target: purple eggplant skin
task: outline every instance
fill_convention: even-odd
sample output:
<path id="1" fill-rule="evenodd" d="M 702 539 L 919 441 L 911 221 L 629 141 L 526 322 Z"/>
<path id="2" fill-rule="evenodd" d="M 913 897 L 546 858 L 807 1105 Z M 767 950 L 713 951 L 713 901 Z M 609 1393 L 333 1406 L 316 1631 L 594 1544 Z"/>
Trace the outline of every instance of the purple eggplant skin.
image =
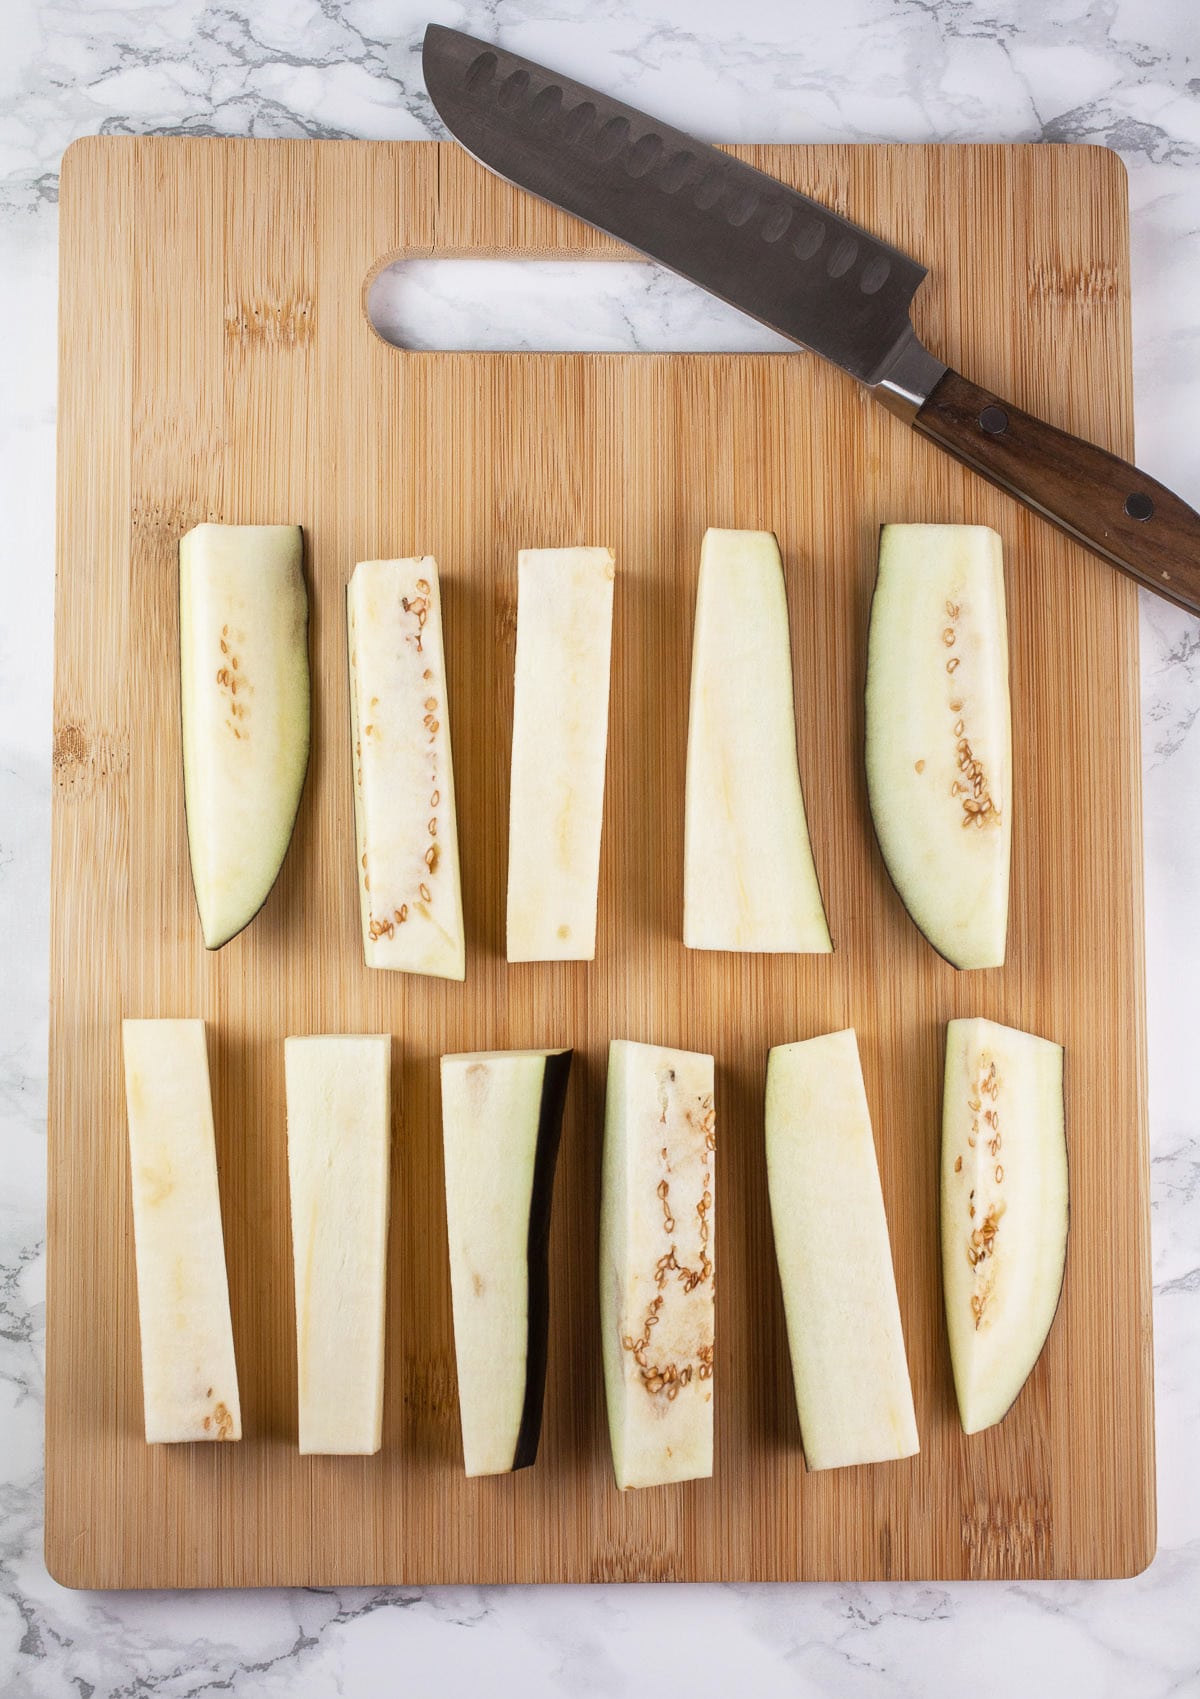
<path id="1" fill-rule="evenodd" d="M 528 1289 L 526 1367 L 524 1399 L 512 1466 L 513 1471 L 531 1466 L 536 1460 L 542 1424 L 548 1351 L 549 1275 L 548 1257 L 553 1187 L 573 1051 L 568 1049 L 545 1058 L 531 1197 L 527 1246 Z"/>

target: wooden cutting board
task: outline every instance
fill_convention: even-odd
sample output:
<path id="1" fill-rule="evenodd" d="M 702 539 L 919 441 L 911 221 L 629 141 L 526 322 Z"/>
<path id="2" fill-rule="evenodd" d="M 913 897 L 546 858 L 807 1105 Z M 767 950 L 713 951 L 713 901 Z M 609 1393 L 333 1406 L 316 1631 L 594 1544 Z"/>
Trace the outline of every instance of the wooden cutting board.
<path id="1" fill-rule="evenodd" d="M 56 1578 L 95 1587 L 591 1580 L 1113 1576 L 1143 1568 L 1155 1543 L 1135 590 L 1132 585 L 917 439 L 838 373 L 810 357 L 407 353 L 383 344 L 365 320 L 364 289 L 375 269 L 403 254 L 616 255 L 616 246 L 493 179 L 453 145 L 146 139 L 77 142 L 64 160 L 54 790 L 46 1551 Z M 749 147 L 740 153 L 923 257 L 933 269 L 916 305 L 918 329 L 941 356 L 1023 406 L 1128 456 L 1133 448 L 1125 173 L 1114 154 L 1084 147 Z M 871 833 L 862 768 L 864 651 L 877 528 L 882 520 L 987 522 L 1006 540 L 1017 774 L 1010 953 L 1004 971 L 956 974 L 922 941 L 891 890 Z M 715 1052 L 721 1161 L 715 1478 L 621 1497 L 612 1486 L 602 1399 L 596 1292 L 598 1185 L 606 1045 L 616 1035 Z M 876 1134 L 923 1451 L 911 1462 L 813 1475 L 803 1469 L 768 1216 L 761 1118 L 767 1046 L 850 1024 L 858 1029 Z M 801 766 L 836 952 L 830 959 L 687 954 L 681 944 L 682 789 L 693 596 L 701 534 L 706 525 L 774 528 L 784 550 L 791 608 Z M 177 540 L 199 520 L 302 523 L 313 601 L 314 757 L 284 872 L 260 918 L 216 956 L 202 950 L 185 847 L 177 699 Z M 1066 1044 L 1072 1221 L 1064 1299 L 1044 1357 L 1010 1417 L 968 1440 L 956 1420 L 940 1293 L 936 1185 L 944 1021 L 978 1012 Z M 460 1466 L 436 1075 L 442 1051 L 545 1044 L 577 1047 L 554 1206 L 550 1361 L 545 1428 L 538 1465 L 514 1477 L 468 1482 Z M 469 946 L 465 987 L 371 971 L 361 965 L 353 849 L 342 587 L 358 558 L 429 551 L 442 569 Z M 298 1456 L 283 1081 L 285 1034 L 361 1030 L 395 1035 L 395 1142 L 384 1450 L 373 1460 Z M 611 543 L 619 565 L 599 940 L 595 964 L 506 967 L 502 931 L 517 548 Z M 120 1037 L 122 1015 L 207 1019 L 230 1284 L 247 1437 L 238 1446 L 144 1446 Z"/>

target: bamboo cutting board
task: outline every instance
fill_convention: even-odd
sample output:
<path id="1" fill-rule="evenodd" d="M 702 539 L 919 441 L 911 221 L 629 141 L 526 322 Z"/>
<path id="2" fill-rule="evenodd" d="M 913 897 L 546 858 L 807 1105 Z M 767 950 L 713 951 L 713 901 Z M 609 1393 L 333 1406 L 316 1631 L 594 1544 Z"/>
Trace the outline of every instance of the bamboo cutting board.
<path id="1" fill-rule="evenodd" d="M 95 138 L 70 149 L 62 177 L 61 392 L 55 722 L 46 1561 L 62 1582 L 100 1587 L 582 1580 L 1101 1576 L 1137 1572 L 1154 1551 L 1154 1512 L 1135 596 L 1133 586 L 902 428 L 839 374 L 809 357 L 403 353 L 380 342 L 363 315 L 366 280 L 398 254 L 615 255 L 615 246 L 488 176 L 453 145 Z M 746 156 L 925 258 L 933 272 L 917 303 L 918 330 L 940 355 L 1023 406 L 1127 456 L 1132 450 L 1125 176 L 1114 154 L 1082 147 L 745 148 Z M 862 771 L 864 635 L 882 520 L 987 522 L 1006 542 L 1017 767 L 1010 950 L 1004 971 L 956 975 L 918 936 L 889 885 L 870 831 Z M 596 1292 L 598 1184 L 606 1044 L 615 1035 L 715 1052 L 720 1153 L 716 1473 L 710 1481 L 622 1496 L 612 1486 L 603 1410 Z M 851 1024 L 859 1029 L 923 1447 L 911 1462 L 808 1476 L 803 1467 L 769 1227 L 761 1121 L 767 1046 Z M 789 579 L 802 775 L 836 952 L 830 959 L 687 954 L 680 943 L 684 749 L 693 597 L 701 534 L 707 525 L 775 529 Z M 312 603 L 314 753 L 289 859 L 263 914 L 216 956 L 201 948 L 185 845 L 177 703 L 177 541 L 199 520 L 302 523 Z M 982 1013 L 1065 1043 L 1073 1220 L 1063 1301 L 1045 1355 L 1008 1420 L 968 1441 L 956 1420 L 940 1295 L 936 1179 L 944 1021 Z M 460 1469 L 436 1065 L 442 1051 L 547 1044 L 577 1047 L 553 1215 L 551 1340 L 545 1428 L 538 1465 L 514 1477 L 468 1482 Z M 342 589 L 357 559 L 428 551 L 441 562 L 469 944 L 466 986 L 366 971 L 359 952 Z M 285 1034 L 389 1030 L 394 1036 L 394 1161 L 384 1450 L 374 1460 L 298 1456 L 283 1083 Z M 596 963 L 506 967 L 503 922 L 517 548 L 610 543 L 618 558 L 610 751 Z M 144 1446 L 120 1040 L 121 1016 L 204 1016 L 208 1027 L 229 1275 L 246 1436 L 239 1445 Z"/>

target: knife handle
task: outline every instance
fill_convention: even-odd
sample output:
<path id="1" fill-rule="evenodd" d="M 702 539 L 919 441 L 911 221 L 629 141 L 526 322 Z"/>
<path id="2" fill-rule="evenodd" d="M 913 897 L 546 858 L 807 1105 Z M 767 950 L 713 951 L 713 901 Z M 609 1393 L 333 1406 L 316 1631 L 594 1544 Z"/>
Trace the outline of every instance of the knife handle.
<path id="1" fill-rule="evenodd" d="M 1149 589 L 1193 613 L 1200 613 L 1200 515 L 1167 488 L 1111 453 L 1040 421 L 948 368 L 916 414 L 913 428 L 999 487 L 1014 496 Z"/>

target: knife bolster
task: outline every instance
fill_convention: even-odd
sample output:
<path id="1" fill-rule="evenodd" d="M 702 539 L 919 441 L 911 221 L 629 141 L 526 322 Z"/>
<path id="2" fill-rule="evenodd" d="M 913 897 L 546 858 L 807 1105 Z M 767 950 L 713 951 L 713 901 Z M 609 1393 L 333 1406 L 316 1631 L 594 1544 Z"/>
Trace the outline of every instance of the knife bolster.
<path id="1" fill-rule="evenodd" d="M 925 348 L 909 323 L 881 367 L 879 375 L 870 387 L 875 399 L 910 426 L 915 420 L 918 412 L 949 369 Z"/>

